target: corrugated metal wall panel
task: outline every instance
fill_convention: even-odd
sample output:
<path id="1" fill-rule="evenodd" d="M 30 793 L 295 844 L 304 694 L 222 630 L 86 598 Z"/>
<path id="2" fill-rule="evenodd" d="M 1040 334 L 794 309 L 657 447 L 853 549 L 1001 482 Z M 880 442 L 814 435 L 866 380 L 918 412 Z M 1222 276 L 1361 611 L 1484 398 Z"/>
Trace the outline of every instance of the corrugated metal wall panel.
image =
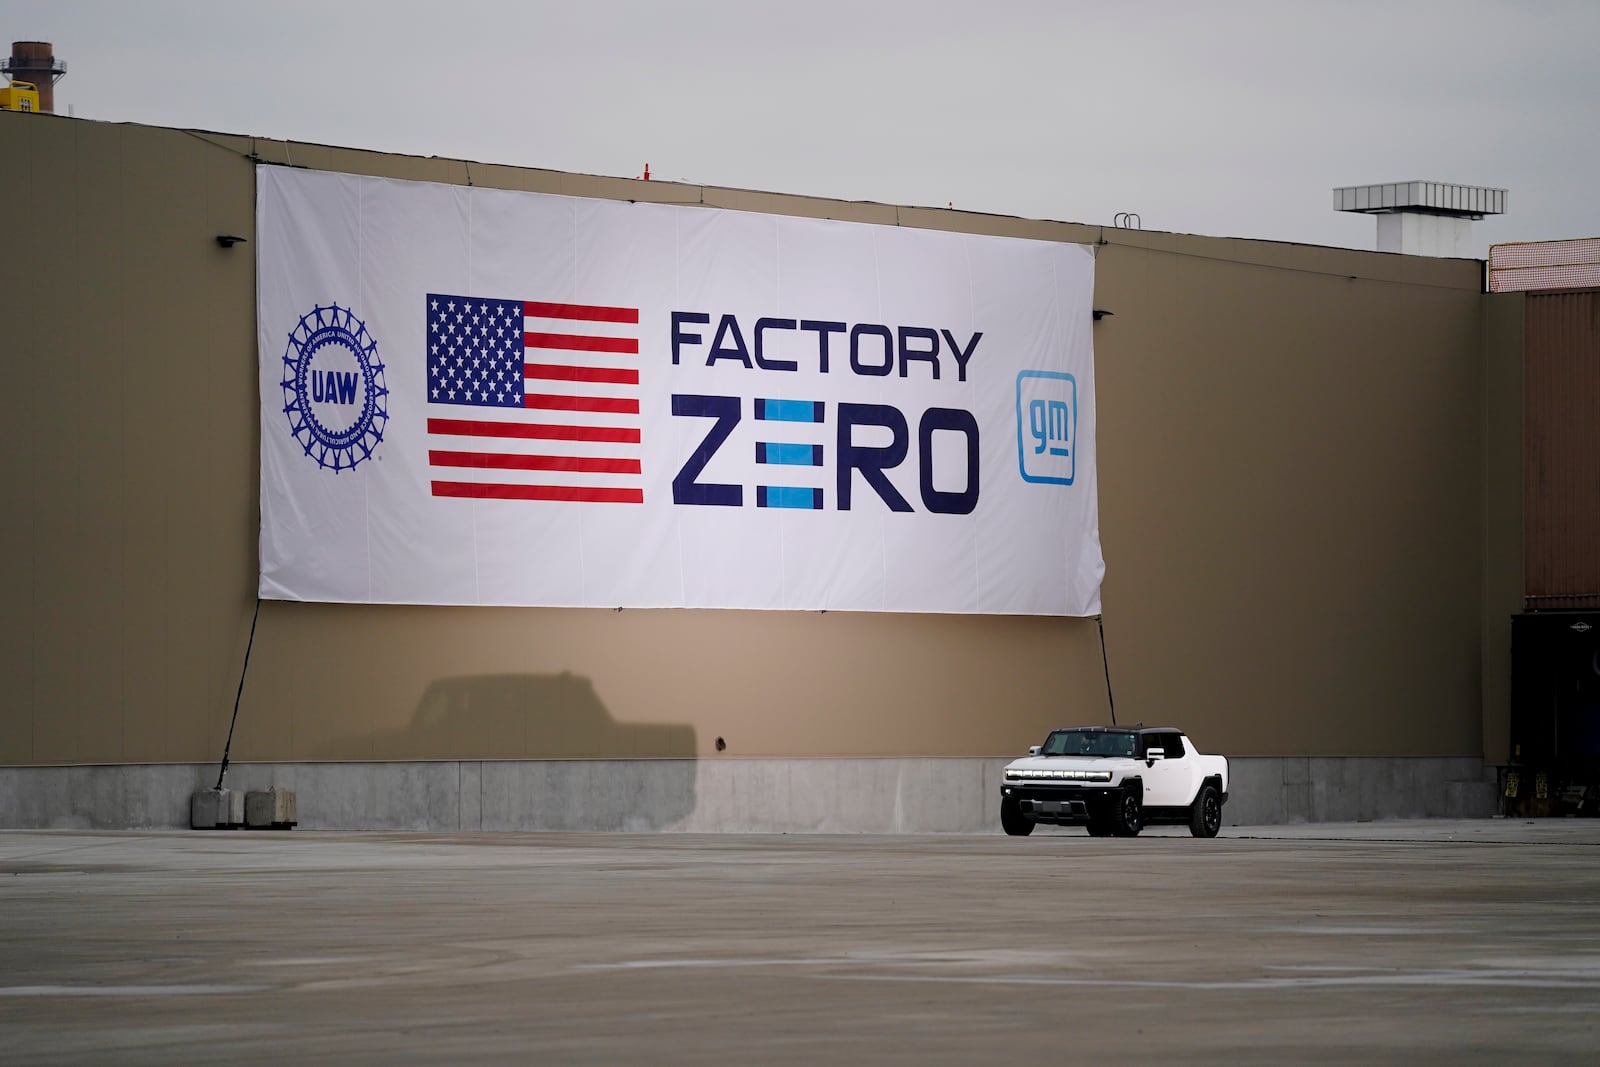
<path id="1" fill-rule="evenodd" d="M 1526 305 L 1525 393 L 1525 595 L 1528 609 L 1600 606 L 1600 291 L 1529 295 Z"/>

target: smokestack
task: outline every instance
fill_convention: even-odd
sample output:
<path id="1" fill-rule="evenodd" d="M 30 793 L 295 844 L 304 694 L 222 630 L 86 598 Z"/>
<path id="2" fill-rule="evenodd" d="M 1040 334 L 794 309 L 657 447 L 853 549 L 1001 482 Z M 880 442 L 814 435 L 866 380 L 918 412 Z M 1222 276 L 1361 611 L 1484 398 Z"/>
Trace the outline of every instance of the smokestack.
<path id="1" fill-rule="evenodd" d="M 51 42 L 27 41 L 17 41 L 12 44 L 11 55 L 0 71 L 17 81 L 33 83 L 38 91 L 41 112 L 54 113 L 53 87 L 56 81 L 66 74 L 66 63 L 54 57 Z"/>

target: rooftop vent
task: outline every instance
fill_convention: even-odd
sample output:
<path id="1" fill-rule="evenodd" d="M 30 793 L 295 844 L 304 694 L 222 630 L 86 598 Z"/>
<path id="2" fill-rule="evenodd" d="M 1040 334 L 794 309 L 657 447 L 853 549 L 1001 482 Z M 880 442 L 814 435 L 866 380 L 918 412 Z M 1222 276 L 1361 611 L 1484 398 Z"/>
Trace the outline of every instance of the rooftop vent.
<path id="1" fill-rule="evenodd" d="M 1425 256 L 1472 258 L 1471 221 L 1506 211 L 1507 189 L 1424 181 L 1403 182 L 1334 188 L 1333 209 L 1340 211 L 1377 215 L 1377 250 Z"/>

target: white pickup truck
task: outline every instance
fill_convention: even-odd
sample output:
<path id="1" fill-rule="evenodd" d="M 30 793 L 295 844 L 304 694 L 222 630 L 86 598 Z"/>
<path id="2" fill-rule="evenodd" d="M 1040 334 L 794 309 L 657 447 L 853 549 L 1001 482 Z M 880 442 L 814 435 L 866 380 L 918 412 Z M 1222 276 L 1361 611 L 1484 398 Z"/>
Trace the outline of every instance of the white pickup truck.
<path id="1" fill-rule="evenodd" d="M 1039 823 L 1086 826 L 1090 836 L 1136 836 L 1144 826 L 1160 824 L 1187 825 L 1194 837 L 1215 837 L 1220 827 L 1222 807 L 1228 796 L 1229 775 L 1226 757 L 1199 754 L 1181 731 L 1170 728 L 1079 727 L 1052 731 L 1043 744 L 1005 767 L 1001 792 L 1001 824 L 1007 835 L 1026 836 Z"/>

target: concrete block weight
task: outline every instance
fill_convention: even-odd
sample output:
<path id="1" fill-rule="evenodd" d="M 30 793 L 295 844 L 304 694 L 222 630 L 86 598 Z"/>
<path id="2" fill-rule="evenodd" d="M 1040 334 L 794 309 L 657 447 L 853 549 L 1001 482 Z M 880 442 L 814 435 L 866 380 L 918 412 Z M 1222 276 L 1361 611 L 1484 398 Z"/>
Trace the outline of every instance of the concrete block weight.
<path id="1" fill-rule="evenodd" d="M 191 796 L 191 828 L 203 830 L 238 828 L 245 823 L 245 795 L 239 791 L 223 788 L 211 788 L 195 791 Z"/>
<path id="2" fill-rule="evenodd" d="M 292 790 L 275 786 L 269 789 L 249 792 L 245 797 L 245 825 L 251 829 L 291 829 L 298 823 L 296 795 Z"/>

